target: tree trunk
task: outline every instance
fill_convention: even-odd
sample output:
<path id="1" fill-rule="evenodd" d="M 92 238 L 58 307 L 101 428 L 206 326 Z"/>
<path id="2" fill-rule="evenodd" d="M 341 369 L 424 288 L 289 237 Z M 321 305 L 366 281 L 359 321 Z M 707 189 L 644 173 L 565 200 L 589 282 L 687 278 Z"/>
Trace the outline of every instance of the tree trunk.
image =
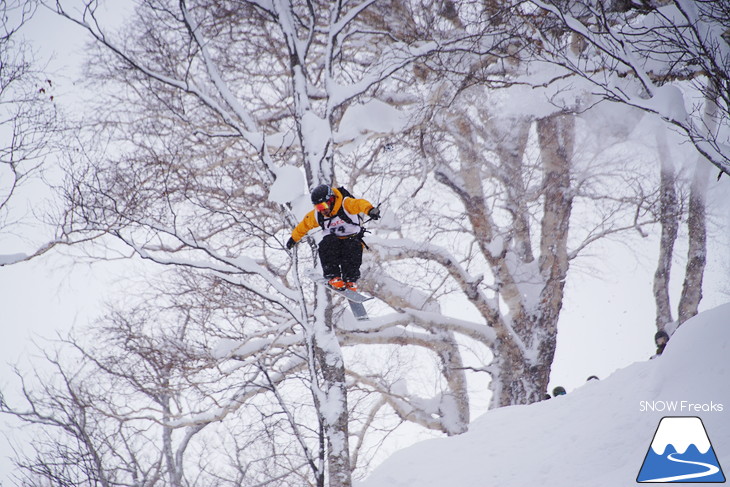
<path id="1" fill-rule="evenodd" d="M 688 256 L 682 294 L 680 300 L 678 317 L 680 325 L 690 318 L 697 314 L 699 305 L 702 298 L 702 284 L 706 260 L 706 240 L 707 236 L 706 221 L 706 203 L 705 199 L 710 169 L 708 162 L 704 157 L 699 157 L 696 166 L 691 187 L 688 222 L 689 243 Z M 718 125 L 717 119 L 719 110 L 717 102 L 718 94 L 718 86 L 710 79 L 707 86 L 703 119 L 704 125 L 709 133 L 716 133 Z"/>
<path id="2" fill-rule="evenodd" d="M 554 358 L 557 339 L 557 325 L 563 301 L 565 282 L 569 266 L 567 245 L 573 200 L 573 191 L 571 187 L 571 172 L 575 132 L 575 119 L 573 114 L 557 114 L 538 121 L 537 127 L 539 144 L 544 167 L 544 211 L 542 220 L 539 265 L 544 284 L 537 309 L 534 315 L 532 337 L 535 342 L 530 344 L 531 348 L 537 351 L 537 358 L 535 384 L 539 389 L 540 397 L 535 399 L 542 399 L 549 383 L 550 368 Z"/>
<path id="3" fill-rule="evenodd" d="M 680 325 L 697 313 L 702 296 L 702 284 L 706 260 L 706 205 L 705 196 L 709 175 L 709 165 L 704 157 L 699 157 L 695 169 L 690 189 L 688 216 L 688 254 L 682 291 L 678 307 L 678 319 L 676 326 Z M 654 291 L 657 304 L 657 329 L 664 330 L 669 323 L 673 323 L 669 302 L 668 287 L 674 241 L 677 237 L 677 231 L 679 217 L 678 213 L 675 188 L 675 176 L 663 138 L 658 145 L 662 166 L 661 189 L 661 212 L 662 234 L 659 265 L 655 274 Z M 709 132 L 717 129 L 717 106 L 715 100 L 717 93 L 717 88 L 710 84 L 707 91 L 703 122 Z"/>
<path id="4" fill-rule="evenodd" d="M 344 359 L 333 325 L 333 310 L 330 297 L 325 290 L 320 287 L 318 293 L 319 306 L 325 306 L 322 318 L 316 313 L 312 336 L 312 348 L 316 365 L 312 375 L 312 384 L 314 399 L 320 422 L 323 428 L 327 446 L 327 471 L 329 475 L 329 487 L 352 487 L 349 448 L 349 416 L 347 404 L 347 396 Z M 321 376 L 321 383 L 317 381 L 318 371 Z"/>
<path id="5" fill-rule="evenodd" d="M 680 325 L 697 314 L 699 305 L 702 298 L 702 284 L 706 260 L 706 240 L 707 236 L 706 221 L 706 208 L 705 195 L 709 166 L 704 161 L 700 161 L 697 166 L 691 188 L 688 221 L 689 245 L 685 276 L 678 311 L 678 319 Z"/>
<path id="6" fill-rule="evenodd" d="M 449 395 L 442 398 L 442 407 L 450 410 L 442 412 L 442 417 L 447 419 L 449 435 L 467 432 L 470 421 L 470 404 L 467 386 L 467 380 L 464 371 L 464 365 L 457 341 L 453 333 L 440 331 L 436 333 L 442 337 L 442 346 L 437 352 L 441 362 L 443 377 L 447 380 Z"/>
<path id="7" fill-rule="evenodd" d="M 679 214 L 676 187 L 676 174 L 667 145 L 665 134 L 659 132 L 656 137 L 657 141 L 657 147 L 661 165 L 660 174 L 660 217 L 661 233 L 658 264 L 654 275 L 653 290 L 656 307 L 656 326 L 658 330 L 662 330 L 673 321 L 669 293 L 669 286 L 674 246 L 678 236 Z"/>
<path id="8" fill-rule="evenodd" d="M 490 409 L 521 404 L 530 404 L 542 400 L 548 383 L 552 358 L 546 363 L 541 363 L 537 353 L 530 357 L 525 355 L 525 351 L 519 347 L 515 339 L 505 339 L 501 337 L 495 344 L 495 360 L 493 364 L 494 373 L 491 387 L 493 394 L 490 404 Z M 533 317 L 524 320 L 520 320 L 513 323 L 515 330 L 542 327 L 538 320 Z"/>
<path id="9" fill-rule="evenodd" d="M 541 227 L 539 266 L 540 291 L 537 299 L 529 295 L 525 287 L 519 299 L 519 306 L 510 299 L 511 318 L 505 318 L 514 333 L 499 338 L 495 348 L 496 362 L 492 407 L 532 403 L 543 399 L 550 379 L 550 371 L 556 348 L 558 318 L 561 310 L 568 267 L 567 239 L 572 208 L 571 169 L 574 141 L 575 118 L 569 114 L 557 114 L 537 121 L 537 129 L 544 171 L 543 184 L 544 206 Z"/>

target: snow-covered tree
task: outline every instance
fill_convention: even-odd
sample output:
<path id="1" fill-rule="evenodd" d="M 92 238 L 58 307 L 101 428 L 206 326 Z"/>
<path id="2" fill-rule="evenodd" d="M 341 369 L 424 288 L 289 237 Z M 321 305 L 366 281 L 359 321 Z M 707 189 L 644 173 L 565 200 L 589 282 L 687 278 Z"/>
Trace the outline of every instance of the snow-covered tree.
<path id="1" fill-rule="evenodd" d="M 259 375 L 264 367 L 273 384 L 301 379 L 293 373 L 304 368 L 321 434 L 312 441 L 326 446 L 326 455 L 305 463 L 315 483 L 336 486 L 350 486 L 349 412 L 345 362 L 334 327 L 339 317 L 329 293 L 300 279 L 302 264 L 311 265 L 316 253 L 288 255 L 282 244 L 308 204 L 308 187 L 337 180 L 335 147 L 379 130 L 379 123 L 358 118 L 357 111 L 394 113 L 392 105 L 401 102 L 396 91 L 381 101 L 373 99 L 375 89 L 413 60 L 448 46 L 452 39 L 433 40 L 441 32 L 424 30 L 422 37 L 404 38 L 384 25 L 375 29 L 361 21 L 375 2 L 201 1 L 140 1 L 133 12 L 109 13 L 98 2 L 49 4 L 94 37 L 98 56 L 89 65 L 90 78 L 95 85 L 96 116 L 86 127 L 94 142 L 70 160 L 67 197 L 71 207 L 63 224 L 66 233 L 93 238 L 111 237 L 125 246 L 128 253 L 151 262 L 191 270 L 198 277 L 188 285 L 206 297 L 225 288 L 225 312 L 244 325 L 230 339 L 240 344 L 213 361 L 211 375 L 231 361 L 246 364 L 239 371 Z M 218 421 L 243 407 L 249 397 L 248 386 L 225 388 L 216 400 L 217 414 L 204 414 L 205 403 L 180 409 L 181 417 L 171 422 L 158 402 L 156 421 L 180 429 Z M 278 348 L 282 339 L 290 347 L 282 357 L 266 364 L 265 352 Z M 104 25 L 116 15 L 129 17 L 117 32 Z M 419 13 L 422 4 L 394 2 L 402 10 Z"/>
<path id="2" fill-rule="evenodd" d="M 706 250 L 705 194 L 709 180 L 707 162 L 720 169 L 720 174 L 730 174 L 730 153 L 727 148 L 730 140 L 728 82 L 730 71 L 730 47 L 728 33 L 730 11 L 725 1 L 658 0 L 635 2 L 582 1 L 570 3 L 539 1 L 533 2 L 572 32 L 579 49 L 567 50 L 545 39 L 544 57 L 589 81 L 604 99 L 637 107 L 668 122 L 668 129 L 682 132 L 700 154 L 691 185 L 690 203 L 688 208 L 689 248 L 685 280 L 679 305 L 679 324 L 695 314 L 700 303 Z M 662 235 L 659 261 L 655 276 L 654 293 L 657 306 L 657 327 L 674 329 L 668 287 L 677 224 L 681 214 L 676 203 L 672 165 L 660 142 L 662 205 L 661 209 Z"/>
<path id="3" fill-rule="evenodd" d="M 547 15 L 552 16 L 565 28 L 575 33 L 574 43 L 582 45 L 579 50 L 567 50 L 545 38 L 543 54 L 545 58 L 588 80 L 601 95 L 609 100 L 634 106 L 660 117 L 673 127 L 683 132 L 701 154 L 722 173 L 730 174 L 730 155 L 728 151 L 730 108 L 728 81 L 730 77 L 730 49 L 728 29 L 730 14 L 727 3 L 721 0 L 652 0 L 635 2 L 594 0 L 571 2 L 559 2 L 536 0 L 535 4 Z M 706 99 L 716 107 L 711 116 L 703 109 Z"/>
<path id="4" fill-rule="evenodd" d="M 569 262 L 598 239 L 654 221 L 647 211 L 654 191 L 644 186 L 640 172 L 621 161 L 596 161 L 606 141 L 586 140 L 590 117 L 601 116 L 586 85 L 563 71 L 542 62 L 528 50 L 529 40 L 544 34 L 566 39 L 565 30 L 549 25 L 522 22 L 532 11 L 517 2 L 507 14 L 493 6 L 486 9 L 485 21 L 469 26 L 504 33 L 498 48 L 485 53 L 478 45 L 458 53 L 446 53 L 418 64 L 409 82 L 421 87 L 422 118 L 411 133 L 409 158 L 419 160 L 422 172 L 389 199 L 402 205 L 398 230 L 403 239 L 377 241 L 374 248 L 389 265 L 380 267 L 368 288 L 405 315 L 390 328 L 381 323 L 382 329 L 392 333 L 402 324 L 470 337 L 491 351 L 493 359 L 479 368 L 490 375 L 493 407 L 534 402 L 543 399 L 550 377 Z M 429 293 L 456 293 L 473 305 L 479 320 L 472 322 L 446 320 L 416 292 L 420 280 Z M 409 264 L 422 267 L 416 280 L 397 277 Z M 385 286 L 383 274 L 394 278 L 394 284 Z M 585 219 L 585 208 L 596 210 L 590 219 Z M 466 367 L 451 365 L 454 376 Z M 609 182 L 622 179 L 621 191 Z M 391 265 L 400 261 L 404 267 Z"/>
<path id="5" fill-rule="evenodd" d="M 85 330 L 86 338 L 70 336 L 55 352 L 53 343 L 46 343 L 42 352 L 51 366 L 33 375 L 21 373 L 23 402 L 9 403 L 0 400 L 0 409 L 38 428 L 39 434 L 30 441 L 34 454 L 18 458 L 18 480 L 37 486 L 40 479 L 63 485 L 119 485 L 133 480 L 146 485 L 182 486 L 192 483 L 246 485 L 273 483 L 280 485 L 325 485 L 322 471 L 325 452 L 321 426 L 306 399 L 307 370 L 301 336 L 280 337 L 278 346 L 252 337 L 246 342 L 240 341 L 240 322 L 227 323 L 218 308 L 220 295 L 213 295 L 204 303 L 180 293 L 170 295 L 163 310 L 158 296 L 156 302 L 112 311 L 93 330 Z M 287 353 L 286 342 L 298 344 Z M 282 402 L 282 396 L 300 398 Z"/>
<path id="6" fill-rule="evenodd" d="M 656 320 L 657 329 L 671 333 L 688 319 L 697 314 L 702 295 L 704 270 L 706 265 L 708 229 L 706 200 L 709 183 L 709 166 L 700 154 L 696 164 L 692 165 L 686 208 L 688 235 L 688 251 L 683 284 L 677 307 L 678 311 L 676 321 L 671 307 L 669 286 L 674 245 L 678 237 L 679 224 L 685 212 L 684 206 L 680 200 L 681 184 L 674 161 L 669 152 L 666 139 L 662 133 L 657 136 L 661 168 L 660 188 L 661 192 L 660 216 L 661 232 L 659 258 L 654 278 L 654 295 L 657 309 Z M 716 113 L 715 96 L 706 99 L 705 122 L 710 127 L 716 127 Z"/>

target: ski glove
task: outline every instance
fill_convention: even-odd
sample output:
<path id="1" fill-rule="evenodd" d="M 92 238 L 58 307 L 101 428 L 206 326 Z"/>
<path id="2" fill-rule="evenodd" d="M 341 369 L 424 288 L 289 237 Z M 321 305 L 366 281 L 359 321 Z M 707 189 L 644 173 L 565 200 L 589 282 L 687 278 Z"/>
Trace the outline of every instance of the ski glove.
<path id="1" fill-rule="evenodd" d="M 373 220 L 377 220 L 381 217 L 379 208 L 375 207 L 374 207 L 368 212 L 368 216 Z"/>
<path id="2" fill-rule="evenodd" d="M 296 245 L 296 243 L 293 238 L 290 237 L 286 244 L 286 248 L 290 250 Z"/>

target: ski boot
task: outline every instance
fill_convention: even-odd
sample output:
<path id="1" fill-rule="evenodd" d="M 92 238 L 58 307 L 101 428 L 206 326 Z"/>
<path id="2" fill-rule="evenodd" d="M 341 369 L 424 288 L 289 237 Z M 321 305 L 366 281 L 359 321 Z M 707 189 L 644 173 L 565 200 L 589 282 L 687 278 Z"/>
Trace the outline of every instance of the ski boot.
<path id="1" fill-rule="evenodd" d="M 341 277 L 334 277 L 330 279 L 329 278 L 328 284 L 332 289 L 340 291 L 346 288 L 346 284 Z"/>

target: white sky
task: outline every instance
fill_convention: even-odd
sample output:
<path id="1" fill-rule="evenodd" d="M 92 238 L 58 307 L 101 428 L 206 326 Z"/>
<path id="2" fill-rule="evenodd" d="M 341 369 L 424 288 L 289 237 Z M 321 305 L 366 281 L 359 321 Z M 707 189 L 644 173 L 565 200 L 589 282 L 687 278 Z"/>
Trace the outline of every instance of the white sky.
<path id="1" fill-rule="evenodd" d="M 656 262 L 656 238 L 643 240 L 640 247 L 631 249 L 621 243 L 605 244 L 598 257 L 582 259 L 575 263 L 566 286 L 566 299 L 560 323 L 557 354 L 551 387 L 562 385 L 569 391 L 583 384 L 588 376 L 595 375 L 604 378 L 617 369 L 648 358 L 653 352 L 654 314 L 652 278 Z M 62 334 L 72 327 L 82 328 L 101 312 L 103 300 L 107 299 L 119 268 L 114 265 L 97 265 L 79 264 L 75 258 L 54 253 L 34 261 L 0 269 L 0 328 L 4 332 L 0 344 L 0 390 L 6 391 L 9 384 L 14 384 L 9 364 L 24 362 L 35 352 L 32 342 Z M 33 21 L 32 35 L 39 43 L 39 55 L 44 59 L 53 59 L 48 68 L 59 73 L 53 77 L 62 103 L 64 94 L 72 92 L 76 66 L 74 62 L 83 52 L 77 29 L 41 11 Z M 730 267 L 727 251 L 730 246 L 730 217 L 726 209 L 730 206 L 730 177 L 715 185 L 717 208 L 713 213 L 724 237 L 710 241 L 702 310 L 730 301 L 727 285 Z M 4 437 L 0 434 L 0 486 L 11 465 L 5 458 L 10 452 Z M 26 250 L 17 238 L 0 238 L 0 255 Z M 676 297 L 684 270 L 676 266 L 672 286 Z M 455 312 L 464 307 L 458 302 L 444 308 L 445 313 Z M 678 244 L 676 254 L 681 263 L 684 259 L 682 245 Z M 0 431 L 7 431 L 6 420 L 0 418 Z M 31 237 L 34 229 L 24 229 L 24 237 Z"/>

